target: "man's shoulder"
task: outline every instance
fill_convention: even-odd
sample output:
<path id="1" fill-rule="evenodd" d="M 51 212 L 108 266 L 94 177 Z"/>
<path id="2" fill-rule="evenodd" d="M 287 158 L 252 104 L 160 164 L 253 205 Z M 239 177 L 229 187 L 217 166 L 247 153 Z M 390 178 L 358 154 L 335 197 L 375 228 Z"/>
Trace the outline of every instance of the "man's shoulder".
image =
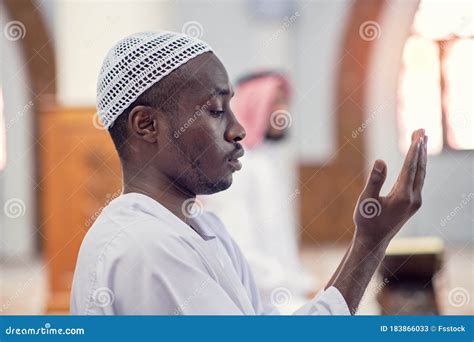
<path id="1" fill-rule="evenodd" d="M 86 234 L 80 249 L 99 255 L 109 254 L 119 250 L 121 255 L 124 251 L 130 252 L 135 249 L 144 248 L 164 246 L 179 242 L 179 237 L 170 222 L 142 211 L 126 203 L 115 201 L 104 208 Z"/>

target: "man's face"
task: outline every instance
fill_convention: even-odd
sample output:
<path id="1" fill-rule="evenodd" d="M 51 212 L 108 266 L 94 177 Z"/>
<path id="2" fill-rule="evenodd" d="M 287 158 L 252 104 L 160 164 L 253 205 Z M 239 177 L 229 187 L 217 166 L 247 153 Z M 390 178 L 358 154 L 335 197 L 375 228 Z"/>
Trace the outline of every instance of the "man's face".
<path id="1" fill-rule="evenodd" d="M 176 92 L 178 106 L 177 110 L 170 119 L 166 134 L 160 134 L 159 151 L 160 156 L 157 167 L 164 172 L 169 179 L 184 190 L 196 194 L 210 194 L 227 189 L 232 184 L 232 173 L 242 167 L 237 159 L 243 155 L 243 149 L 239 141 L 245 137 L 245 130 L 237 121 L 230 107 L 230 101 L 233 95 L 233 91 L 225 68 L 215 55 L 210 53 L 205 53 L 188 62 L 185 66 L 186 72 L 181 89 Z M 167 141 L 163 141 L 162 137 L 166 137 Z"/>

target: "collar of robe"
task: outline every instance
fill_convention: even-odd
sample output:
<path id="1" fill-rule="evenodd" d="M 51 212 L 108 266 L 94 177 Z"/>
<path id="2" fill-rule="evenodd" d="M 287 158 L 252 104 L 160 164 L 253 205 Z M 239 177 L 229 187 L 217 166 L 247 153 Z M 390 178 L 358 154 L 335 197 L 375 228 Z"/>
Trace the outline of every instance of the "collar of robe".
<path id="1" fill-rule="evenodd" d="M 115 201 L 121 198 L 130 201 L 135 208 L 153 216 L 161 220 L 163 220 L 177 229 L 181 230 L 184 235 L 195 234 L 199 235 L 204 240 L 210 240 L 216 238 L 214 231 L 210 227 L 212 222 L 208 222 L 209 218 L 204 213 L 202 213 L 190 218 L 188 223 L 184 222 L 160 203 L 152 198 L 144 194 L 132 192 L 132 193 L 123 194 L 114 200 Z"/>

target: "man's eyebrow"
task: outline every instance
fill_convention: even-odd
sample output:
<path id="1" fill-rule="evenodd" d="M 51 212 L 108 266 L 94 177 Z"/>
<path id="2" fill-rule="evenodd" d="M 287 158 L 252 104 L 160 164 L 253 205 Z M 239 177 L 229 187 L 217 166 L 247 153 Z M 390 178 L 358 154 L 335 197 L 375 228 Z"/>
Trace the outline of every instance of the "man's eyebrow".
<path id="1" fill-rule="evenodd" d="M 212 94 L 214 96 L 228 96 L 232 97 L 234 96 L 234 92 L 233 89 L 225 88 L 221 88 L 217 87 L 213 89 Z"/>

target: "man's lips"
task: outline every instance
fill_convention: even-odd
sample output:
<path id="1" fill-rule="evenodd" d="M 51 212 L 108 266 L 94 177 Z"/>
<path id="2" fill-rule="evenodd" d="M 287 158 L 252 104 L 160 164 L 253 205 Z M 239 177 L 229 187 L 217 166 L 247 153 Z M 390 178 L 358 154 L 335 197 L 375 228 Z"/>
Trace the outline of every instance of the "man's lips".
<path id="1" fill-rule="evenodd" d="M 240 158 L 244 155 L 244 150 L 241 148 L 232 155 L 228 160 L 228 162 L 234 170 L 238 171 L 239 170 L 242 168 L 242 163 L 237 159 Z"/>

